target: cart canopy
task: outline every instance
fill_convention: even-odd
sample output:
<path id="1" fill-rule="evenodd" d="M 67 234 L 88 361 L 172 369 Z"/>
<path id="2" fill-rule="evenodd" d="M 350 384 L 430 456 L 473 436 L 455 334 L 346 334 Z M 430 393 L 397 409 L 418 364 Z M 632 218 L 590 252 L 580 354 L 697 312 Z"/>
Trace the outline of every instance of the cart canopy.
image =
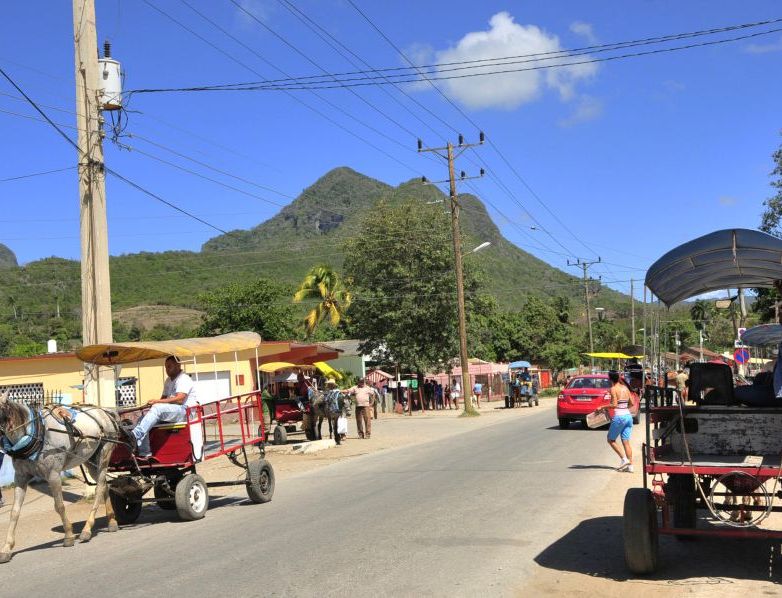
<path id="1" fill-rule="evenodd" d="M 711 291 L 741 287 L 772 287 L 775 280 L 782 280 L 782 240 L 760 231 L 747 229 L 725 229 L 697 238 L 670 251 L 655 262 L 648 270 L 645 285 L 668 306 L 685 299 Z"/>
<path id="2" fill-rule="evenodd" d="M 219 354 L 258 348 L 261 344 L 261 336 L 254 332 L 236 332 L 212 337 L 192 338 L 175 340 L 159 341 L 100 344 L 86 346 L 76 351 L 76 355 L 81 361 L 103 365 L 113 365 L 165 358 L 171 355 L 181 359 L 195 357 L 200 355 Z"/>
<path id="3" fill-rule="evenodd" d="M 635 355 L 630 355 L 620 352 L 589 352 L 584 354 L 592 358 L 608 359 L 624 359 L 639 358 L 643 358 L 643 354 Z"/>
<path id="4" fill-rule="evenodd" d="M 527 361 L 514 361 L 516 362 L 511 362 L 508 367 L 512 369 L 531 368 L 531 364 Z"/>
<path id="5" fill-rule="evenodd" d="M 267 373 L 273 373 L 281 370 L 297 368 L 295 364 L 287 362 L 268 362 L 270 363 L 261 364 L 258 369 L 262 372 Z"/>
<path id="6" fill-rule="evenodd" d="M 778 345 L 782 340 L 782 325 L 778 324 L 763 324 L 745 330 L 741 335 L 741 340 L 746 344 L 752 346 L 757 346 Z"/>

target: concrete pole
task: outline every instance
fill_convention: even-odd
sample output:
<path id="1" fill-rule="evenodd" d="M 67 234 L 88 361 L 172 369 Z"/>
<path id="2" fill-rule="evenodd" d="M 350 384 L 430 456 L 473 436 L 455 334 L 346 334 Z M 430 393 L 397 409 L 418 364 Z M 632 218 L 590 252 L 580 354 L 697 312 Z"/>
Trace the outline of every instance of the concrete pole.
<path id="1" fill-rule="evenodd" d="M 630 280 L 631 313 L 631 344 L 635 345 L 636 341 L 636 334 L 635 313 L 634 290 L 634 282 L 632 278 Z"/>
<path id="2" fill-rule="evenodd" d="M 79 155 L 78 173 L 79 177 L 81 249 L 82 332 L 83 344 L 111 343 L 112 337 L 111 304 L 106 209 L 104 160 L 102 144 L 101 116 L 97 88 L 100 80 L 94 0 L 73 0 L 73 14 L 75 61 L 76 106 Z M 84 389 L 85 401 L 96 405 L 114 407 L 116 403 L 113 377 L 109 370 L 91 366 L 85 368 Z"/>
<path id="3" fill-rule="evenodd" d="M 586 314 L 588 326 L 590 350 L 590 353 L 594 353 L 593 336 L 591 317 L 588 282 L 587 272 L 588 264 L 586 263 L 582 263 L 585 292 Z M 594 357 L 591 357 L 591 372 L 594 372 L 595 364 Z"/>

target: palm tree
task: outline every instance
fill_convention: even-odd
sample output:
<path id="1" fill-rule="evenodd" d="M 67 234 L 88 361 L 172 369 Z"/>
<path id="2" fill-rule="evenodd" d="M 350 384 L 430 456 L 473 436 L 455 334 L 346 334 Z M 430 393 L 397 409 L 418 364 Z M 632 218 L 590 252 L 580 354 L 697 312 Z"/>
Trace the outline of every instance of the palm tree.
<path id="1" fill-rule="evenodd" d="M 690 309 L 690 316 L 695 326 L 696 330 L 703 331 L 711 318 L 711 313 L 710 306 L 707 301 L 700 299 L 695 302 Z"/>
<path id="2" fill-rule="evenodd" d="M 293 298 L 295 304 L 309 298 L 319 299 L 319 303 L 308 313 L 304 320 L 306 334 L 310 337 L 321 321 L 328 317 L 330 324 L 336 328 L 345 316 L 345 312 L 350 305 L 352 300 L 351 294 L 345 287 L 338 273 L 329 266 L 321 265 L 312 268 L 307 274 Z"/>

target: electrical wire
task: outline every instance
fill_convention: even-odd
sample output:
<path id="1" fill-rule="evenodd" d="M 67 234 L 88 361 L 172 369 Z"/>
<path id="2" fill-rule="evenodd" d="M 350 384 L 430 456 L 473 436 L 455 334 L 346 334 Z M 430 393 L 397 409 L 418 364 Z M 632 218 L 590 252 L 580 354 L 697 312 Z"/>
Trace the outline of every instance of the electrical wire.
<path id="1" fill-rule="evenodd" d="M 51 170 L 32 173 L 6 178 L 0 179 L 0 183 L 14 181 L 52 174 L 57 173 L 74 170 L 77 166 L 70 166 L 62 168 Z"/>

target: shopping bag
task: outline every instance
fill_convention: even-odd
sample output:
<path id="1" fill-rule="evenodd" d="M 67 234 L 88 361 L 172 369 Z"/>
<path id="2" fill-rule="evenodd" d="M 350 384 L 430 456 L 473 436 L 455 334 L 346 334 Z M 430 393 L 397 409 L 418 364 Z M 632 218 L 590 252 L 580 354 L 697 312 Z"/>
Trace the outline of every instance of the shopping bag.
<path id="1" fill-rule="evenodd" d="M 609 423 L 610 420 L 608 415 L 603 409 L 599 409 L 589 413 L 586 417 L 586 422 L 588 427 L 592 429 L 601 427 Z"/>
<path id="2" fill-rule="evenodd" d="M 340 416 L 337 420 L 337 434 L 346 434 L 348 433 L 347 429 L 348 425 L 347 418 L 344 416 Z"/>

